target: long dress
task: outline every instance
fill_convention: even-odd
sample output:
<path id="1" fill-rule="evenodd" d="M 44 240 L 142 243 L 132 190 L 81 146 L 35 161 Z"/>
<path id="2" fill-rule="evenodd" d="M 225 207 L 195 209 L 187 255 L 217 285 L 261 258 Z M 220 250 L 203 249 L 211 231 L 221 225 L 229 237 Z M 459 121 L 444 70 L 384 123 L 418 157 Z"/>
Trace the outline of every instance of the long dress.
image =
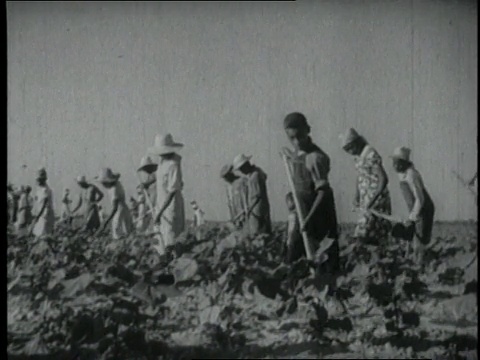
<path id="1" fill-rule="evenodd" d="M 247 199 L 247 179 L 244 177 L 239 177 L 232 183 L 227 183 L 227 197 L 231 219 L 237 219 L 236 223 L 242 226 L 245 222 L 239 214 L 244 213 L 247 209 L 246 205 Z"/>
<path id="2" fill-rule="evenodd" d="M 183 186 L 183 181 L 181 167 L 181 156 L 176 153 L 172 159 L 162 159 L 156 171 L 156 208 L 158 212 L 162 207 L 168 195 L 173 192 L 175 193 L 173 200 L 165 210 L 162 216 L 159 229 L 164 242 L 165 246 L 170 246 L 174 244 L 175 238 L 185 230 L 185 216 L 184 199 L 182 194 Z"/>
<path id="3" fill-rule="evenodd" d="M 379 168 L 383 168 L 382 159 L 376 150 L 371 145 L 366 145 L 361 154 L 355 160 L 355 166 L 358 173 L 358 177 L 357 181 L 359 197 L 359 204 L 360 208 L 365 208 L 370 200 L 374 197 L 375 193 L 380 185 L 380 181 L 374 170 Z M 358 238 L 367 239 L 377 244 L 383 243 L 388 239 L 391 228 L 391 223 L 387 220 L 377 217 L 367 213 L 360 213 L 357 221 L 357 225 L 355 229 L 354 237 Z M 392 211 L 392 207 L 390 198 L 390 194 L 386 186 L 375 202 L 372 209 L 384 214 L 391 215 Z"/>
<path id="4" fill-rule="evenodd" d="M 328 177 L 330 170 L 330 158 L 326 153 L 313 143 L 310 146 L 306 151 L 298 151 L 293 153 L 293 158 L 289 162 L 292 173 L 292 178 L 298 198 L 300 204 L 302 217 L 305 218 L 308 214 L 313 205 L 319 191 L 323 191 L 324 194 L 322 200 L 313 214 L 306 228 L 307 235 L 314 249 L 319 247 L 322 241 L 327 238 L 335 240 L 327 252 L 329 259 L 324 266 L 325 270 L 329 272 L 335 271 L 338 267 L 339 258 L 338 235 L 338 227 L 335 202 L 333 190 L 330 185 Z M 296 227 L 294 235 L 290 235 L 296 240 L 287 248 L 287 262 L 291 262 L 305 255 L 305 249 L 299 227 Z"/>
<path id="5" fill-rule="evenodd" d="M 400 187 L 410 213 L 409 218 L 415 222 L 415 239 L 425 246 L 430 242 L 432 231 L 435 211 L 435 207 L 433 202 L 423 183 L 421 176 L 415 168 L 412 166 L 403 174 L 399 174 Z"/>
<path id="6" fill-rule="evenodd" d="M 370 145 L 366 145 L 361 154 L 356 159 L 355 164 L 358 174 L 357 180 L 359 196 L 359 204 L 360 208 L 365 208 L 374 195 L 380 185 L 380 181 L 374 170 L 383 167 L 381 158 L 377 151 Z M 382 244 L 388 239 L 391 228 L 391 223 L 387 220 L 375 216 L 367 213 L 360 213 L 358 219 L 354 235 L 357 238 L 367 239 L 377 244 Z M 379 196 L 371 209 L 384 214 L 391 215 L 391 203 L 390 194 L 386 186 Z"/>
<path id="7" fill-rule="evenodd" d="M 82 194 L 83 220 L 83 226 L 85 230 L 90 231 L 96 231 L 101 225 L 97 202 L 99 198 L 100 191 L 95 185 L 91 185 L 87 188 L 82 190 Z"/>
<path id="8" fill-rule="evenodd" d="M 36 209 L 35 214 L 39 213 L 42 207 L 44 200 L 47 199 L 48 203 L 42 215 L 35 224 L 33 229 L 33 233 L 37 238 L 50 235 L 53 233 L 54 227 L 55 218 L 53 206 L 53 197 L 52 192 L 48 185 L 46 184 L 43 186 L 38 187 L 36 194 Z"/>
<path id="9" fill-rule="evenodd" d="M 29 201 L 29 197 L 27 193 L 23 192 L 20 196 L 19 200 L 18 209 L 16 228 L 18 237 L 25 236 L 28 234 L 28 229 L 32 219 L 31 205 Z"/>
<path id="10" fill-rule="evenodd" d="M 115 185 L 111 188 L 109 190 L 110 195 L 113 207 L 114 201 L 117 200 L 118 204 L 117 210 L 112 220 L 112 236 L 114 239 L 118 239 L 122 237 L 127 236 L 133 231 L 133 222 L 131 214 L 129 209 L 126 203 L 125 196 L 125 192 L 123 186 L 120 181 L 117 181 Z"/>
<path id="11" fill-rule="evenodd" d="M 256 166 L 250 174 L 246 175 L 247 191 L 247 198 L 248 210 L 252 206 L 255 201 L 258 201 L 251 211 L 247 219 L 248 227 L 248 234 L 254 236 L 260 234 L 267 234 L 271 233 L 271 229 L 270 206 L 268 197 L 266 181 L 267 177 L 263 170 Z"/>

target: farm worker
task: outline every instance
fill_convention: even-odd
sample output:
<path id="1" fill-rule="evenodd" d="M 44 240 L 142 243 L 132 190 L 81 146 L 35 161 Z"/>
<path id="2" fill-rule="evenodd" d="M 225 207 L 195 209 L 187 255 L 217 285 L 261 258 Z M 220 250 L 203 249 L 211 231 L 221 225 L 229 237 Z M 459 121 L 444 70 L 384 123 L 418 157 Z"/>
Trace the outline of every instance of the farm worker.
<path id="1" fill-rule="evenodd" d="M 262 169 L 250 163 L 251 156 L 246 156 L 243 154 L 238 154 L 233 161 L 233 170 L 239 172 L 246 179 L 247 197 L 246 205 L 247 205 L 246 213 L 247 233 L 253 236 L 260 234 L 267 234 L 271 233 L 270 206 L 267 191 L 267 176 Z"/>
<path id="2" fill-rule="evenodd" d="M 141 188 L 138 188 L 137 192 L 137 217 L 135 222 L 137 231 L 144 234 L 152 223 L 152 217 L 149 210 L 145 196 Z"/>
<path id="3" fill-rule="evenodd" d="M 415 223 L 415 233 L 414 248 L 416 259 L 420 264 L 423 262 L 424 246 L 430 242 L 431 238 L 435 209 L 434 204 L 430 196 L 425 187 L 421 176 L 410 160 L 410 156 L 411 150 L 406 147 L 399 147 L 394 150 L 392 157 L 393 161 L 393 166 L 399 177 L 401 190 L 409 211 L 408 221 Z"/>
<path id="4" fill-rule="evenodd" d="M 134 197 L 130 197 L 129 200 L 129 207 L 132 218 L 132 219 L 135 223 L 138 218 L 138 202 Z"/>
<path id="5" fill-rule="evenodd" d="M 155 182 L 151 180 L 155 180 L 155 174 L 158 168 L 157 164 L 153 162 L 152 158 L 149 156 L 144 156 L 141 160 L 140 167 L 136 170 L 143 180 L 142 182 L 147 188 L 147 193 L 153 206 L 156 202 L 156 186 L 149 186 Z"/>
<path id="6" fill-rule="evenodd" d="M 151 181 L 155 179 L 155 172 L 157 171 L 158 165 L 153 162 L 150 156 L 145 156 L 141 159 L 140 166 L 137 170 L 139 177 L 145 179 L 143 183 L 145 186 L 146 196 L 141 184 L 137 187 L 139 203 L 137 223 L 137 231 L 144 232 L 153 229 L 153 217 L 151 213 L 150 204 L 155 207 L 156 193 L 156 186 L 149 186 L 154 183 Z M 146 197 L 148 196 L 150 203 Z"/>
<path id="7" fill-rule="evenodd" d="M 119 180 L 120 174 L 111 172 L 113 171 L 109 168 L 104 168 L 100 174 L 95 178 L 108 190 L 112 204 L 112 210 L 100 230 L 100 232 L 105 231 L 108 224 L 112 221 L 112 236 L 114 239 L 118 239 L 122 237 L 127 236 L 133 231 L 133 222 L 129 208 L 127 207 L 124 188 L 122 184 Z"/>
<path id="8" fill-rule="evenodd" d="M 343 137 L 343 141 L 342 145 L 344 150 L 355 158 L 355 166 L 358 174 L 356 182 L 356 189 L 353 207 L 361 210 L 355 230 L 354 237 L 364 242 L 376 245 L 383 244 L 388 240 L 391 227 L 391 223 L 387 220 L 374 216 L 366 210 L 373 210 L 387 215 L 391 215 L 391 205 L 390 194 L 388 188 L 388 177 L 385 171 L 382 163 L 382 159 L 376 150 L 366 141 L 364 137 L 360 136 L 354 129 L 350 128 L 346 132 Z"/>
<path id="9" fill-rule="evenodd" d="M 336 272 L 339 266 L 338 228 L 334 193 L 329 182 L 330 158 L 323 150 L 314 143 L 310 136 L 311 129 L 305 116 L 297 111 L 287 115 L 284 120 L 284 130 L 295 151 L 285 148 L 283 152 L 291 165 L 293 181 L 303 219 L 303 228 L 296 230 L 294 243 L 289 246 L 287 253 L 287 261 L 292 262 L 306 254 L 302 237 L 297 231 L 301 230 L 305 231 L 313 247 L 318 248 L 325 239 L 332 239 L 333 243 L 326 252 L 328 259 L 322 266 L 322 271 L 332 273 Z"/>
<path id="10" fill-rule="evenodd" d="M 53 195 L 51 190 L 47 183 L 47 171 L 42 167 L 37 173 L 36 180 L 38 186 L 36 194 L 36 208 L 32 231 L 33 235 L 37 238 L 50 235 L 53 233 L 54 229 L 55 218 L 53 206 Z"/>
<path id="11" fill-rule="evenodd" d="M 28 231 L 32 218 L 31 203 L 30 205 L 29 198 L 29 187 L 22 186 L 18 204 L 18 208 L 16 228 L 18 237 L 22 237 L 28 235 Z"/>
<path id="12" fill-rule="evenodd" d="M 242 227 L 245 221 L 246 208 L 247 190 L 246 178 L 237 176 L 233 171 L 233 165 L 229 164 L 222 167 L 220 175 L 227 184 L 227 199 L 230 215 L 230 219 L 238 228 Z"/>
<path id="13" fill-rule="evenodd" d="M 82 231 L 93 232 L 97 231 L 101 225 L 100 218 L 98 210 L 98 203 L 101 202 L 104 197 L 103 193 L 97 186 L 92 183 L 87 181 L 86 177 L 82 175 L 82 176 L 77 177 L 76 181 L 81 189 L 81 191 L 78 202 L 76 208 L 71 212 L 74 214 L 83 206 L 82 212 L 83 218 Z"/>
<path id="14" fill-rule="evenodd" d="M 159 230 L 164 243 L 166 247 L 174 245 L 174 241 L 185 229 L 185 216 L 184 199 L 182 194 L 183 186 L 183 182 L 181 164 L 182 157 L 177 153 L 183 146 L 183 144 L 175 142 L 171 134 L 164 135 L 156 135 L 154 145 L 148 149 L 148 153 L 159 158 L 155 178 L 147 182 L 147 186 L 156 181 L 156 211 L 154 223 L 159 224 Z"/>
<path id="15" fill-rule="evenodd" d="M 194 226 L 197 227 L 201 226 L 205 224 L 204 215 L 204 213 L 202 209 L 201 210 L 196 202 L 197 201 L 191 201 L 191 205 L 194 212 Z"/>
<path id="16" fill-rule="evenodd" d="M 70 208 L 70 203 L 71 205 L 72 201 L 70 198 L 70 191 L 67 187 L 66 189 L 65 187 L 62 199 L 61 215 L 61 219 L 71 224 L 72 220 L 72 212 Z"/>

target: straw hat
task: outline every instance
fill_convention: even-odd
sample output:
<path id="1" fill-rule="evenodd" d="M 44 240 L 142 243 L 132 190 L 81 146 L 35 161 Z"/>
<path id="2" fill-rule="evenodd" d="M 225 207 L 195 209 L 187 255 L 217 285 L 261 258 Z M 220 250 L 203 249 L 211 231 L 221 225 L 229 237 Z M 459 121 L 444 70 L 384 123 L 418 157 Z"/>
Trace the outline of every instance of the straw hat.
<path id="1" fill-rule="evenodd" d="M 158 165 L 154 163 L 150 157 L 151 156 L 145 156 L 141 158 L 140 166 L 137 171 L 144 171 L 150 174 L 156 171 L 158 167 Z"/>
<path id="2" fill-rule="evenodd" d="M 76 182 L 81 185 L 83 184 L 87 184 L 87 181 L 85 176 L 83 174 L 82 176 L 78 176 L 76 179 Z"/>
<path id="3" fill-rule="evenodd" d="M 102 183 L 112 183 L 116 181 L 120 178 L 120 174 L 116 173 L 113 173 L 111 169 L 109 168 L 103 168 L 100 174 L 101 175 L 96 176 L 95 179 Z"/>
<path id="4" fill-rule="evenodd" d="M 237 170 L 247 162 L 250 161 L 250 160 L 252 156 L 247 156 L 243 154 L 240 154 L 236 156 L 233 161 L 233 169 Z"/>
<path id="5" fill-rule="evenodd" d="M 342 147 L 345 147 L 350 144 L 354 141 L 361 137 L 354 128 L 350 128 L 345 132 L 346 133 L 340 136 L 340 137 L 342 141 Z"/>
<path id="6" fill-rule="evenodd" d="M 229 164 L 223 166 L 220 172 L 220 177 L 224 177 L 228 174 L 232 172 L 233 168 L 233 165 Z"/>
<path id="7" fill-rule="evenodd" d="M 149 152 L 156 155 L 161 155 L 169 153 L 175 152 L 184 146 L 183 144 L 174 142 L 172 135 L 170 133 L 163 135 L 157 134 L 155 138 L 154 146 L 149 148 L 148 151 Z"/>
<path id="8" fill-rule="evenodd" d="M 39 180 L 41 179 L 46 180 L 47 178 L 47 173 L 45 169 L 43 168 L 42 168 L 37 171 L 36 179 Z"/>
<path id="9" fill-rule="evenodd" d="M 392 156 L 390 158 L 402 160 L 408 162 L 410 161 L 410 155 L 411 151 L 409 148 L 405 147 L 399 147 L 395 148 Z"/>

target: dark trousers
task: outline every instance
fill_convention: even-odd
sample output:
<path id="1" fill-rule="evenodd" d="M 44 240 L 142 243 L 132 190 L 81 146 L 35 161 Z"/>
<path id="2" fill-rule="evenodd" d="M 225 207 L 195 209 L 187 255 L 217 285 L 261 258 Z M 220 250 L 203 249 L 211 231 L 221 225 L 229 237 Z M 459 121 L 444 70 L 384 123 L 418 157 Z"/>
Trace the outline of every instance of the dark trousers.
<path id="1" fill-rule="evenodd" d="M 333 190 L 329 187 L 322 189 L 325 193 L 322 200 L 307 226 L 307 234 L 311 243 L 312 247 L 317 248 L 325 238 L 331 238 L 335 240 L 331 247 L 326 252 L 329 258 L 321 267 L 324 271 L 336 271 L 339 267 L 339 257 L 338 230 L 335 205 Z M 303 243 L 303 237 L 297 228 L 293 235 L 290 243 L 287 247 L 286 262 L 291 263 L 306 255 L 305 249 Z M 315 199 L 312 199 L 306 208 L 309 210 Z"/>

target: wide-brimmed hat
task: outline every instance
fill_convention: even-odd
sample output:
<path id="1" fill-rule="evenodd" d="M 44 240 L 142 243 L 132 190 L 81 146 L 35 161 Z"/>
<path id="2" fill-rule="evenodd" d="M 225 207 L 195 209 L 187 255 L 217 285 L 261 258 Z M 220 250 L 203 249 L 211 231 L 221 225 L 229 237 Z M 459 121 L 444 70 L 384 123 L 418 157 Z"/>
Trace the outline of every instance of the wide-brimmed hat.
<path id="1" fill-rule="evenodd" d="M 222 167 L 220 173 L 220 177 L 224 177 L 228 174 L 232 172 L 233 168 L 233 165 L 231 164 L 227 164 Z"/>
<path id="2" fill-rule="evenodd" d="M 157 134 L 155 138 L 154 146 L 149 148 L 147 152 L 157 155 L 162 155 L 175 152 L 184 146 L 182 143 L 176 143 L 173 139 L 172 135 L 170 133 L 163 135 Z"/>
<path id="3" fill-rule="evenodd" d="M 82 184 L 88 184 L 86 177 L 83 175 L 76 177 L 76 182 L 81 185 Z"/>
<path id="4" fill-rule="evenodd" d="M 45 169 L 43 168 L 42 168 L 37 171 L 36 179 L 38 180 L 41 179 L 46 180 L 47 178 L 47 173 Z"/>
<path id="5" fill-rule="evenodd" d="M 410 155 L 411 151 L 409 148 L 405 147 L 399 147 L 395 148 L 392 156 L 390 156 L 391 158 L 401 160 L 408 162 L 410 162 Z"/>
<path id="6" fill-rule="evenodd" d="M 98 176 L 95 177 L 95 179 L 102 183 L 112 183 L 116 181 L 120 178 L 120 174 L 116 173 L 113 173 L 111 169 L 109 168 L 103 168 L 101 172 Z"/>
<path id="7" fill-rule="evenodd" d="M 236 156 L 233 161 L 233 169 L 236 170 L 237 170 L 246 163 L 249 162 L 252 156 L 247 156 L 243 154 L 240 154 Z"/>
<path id="8" fill-rule="evenodd" d="M 158 167 L 158 165 L 151 160 L 150 156 L 145 156 L 141 158 L 140 166 L 137 171 L 144 171 L 150 174 L 156 171 Z"/>
<path id="9" fill-rule="evenodd" d="M 351 128 L 348 128 L 344 134 L 340 135 L 340 138 L 342 142 L 342 147 L 346 147 L 347 146 L 361 137 L 355 129 Z"/>

